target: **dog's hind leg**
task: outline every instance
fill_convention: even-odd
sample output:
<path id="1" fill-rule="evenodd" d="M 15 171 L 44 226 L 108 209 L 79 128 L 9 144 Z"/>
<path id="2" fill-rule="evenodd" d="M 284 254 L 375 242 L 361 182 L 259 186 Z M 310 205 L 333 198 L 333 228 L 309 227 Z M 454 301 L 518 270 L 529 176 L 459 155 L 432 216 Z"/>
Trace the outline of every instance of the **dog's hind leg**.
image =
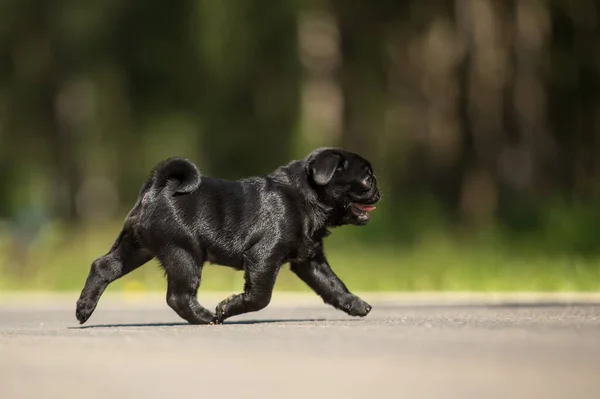
<path id="1" fill-rule="evenodd" d="M 81 324 L 85 323 L 94 311 L 101 296 L 110 283 L 138 268 L 152 259 L 153 255 L 148 251 L 140 247 L 130 230 L 125 228 L 119 235 L 109 252 L 105 255 L 97 259 L 93 262 L 84 287 L 77 303 L 76 312 L 76 316 Z"/>
<path id="2" fill-rule="evenodd" d="M 199 304 L 196 296 L 200 284 L 202 271 L 203 260 L 199 250 L 194 256 L 192 253 L 181 248 L 170 247 L 170 248 L 162 250 L 158 257 L 166 271 L 168 281 L 167 298 L 167 304 L 182 318 L 192 324 L 208 324 L 214 319 L 214 315 L 208 310 Z"/>

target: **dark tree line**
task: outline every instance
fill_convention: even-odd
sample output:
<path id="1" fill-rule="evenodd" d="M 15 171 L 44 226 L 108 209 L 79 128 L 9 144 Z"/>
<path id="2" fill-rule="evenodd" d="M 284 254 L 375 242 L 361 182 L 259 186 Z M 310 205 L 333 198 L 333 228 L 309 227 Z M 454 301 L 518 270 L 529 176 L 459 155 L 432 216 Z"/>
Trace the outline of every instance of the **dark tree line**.
<path id="1" fill-rule="evenodd" d="M 148 169 L 164 156 L 179 155 L 195 158 L 203 171 L 229 178 L 265 172 L 319 145 L 340 145 L 364 153 L 379 168 L 388 203 L 399 212 L 408 197 L 433 196 L 451 218 L 469 226 L 485 225 L 500 216 L 516 225 L 549 199 L 593 205 L 598 196 L 600 164 L 600 6 L 593 0 L 465 0 L 399 1 L 395 0 L 239 1 L 186 0 L 178 2 L 94 0 L 83 4 L 66 1 L 13 0 L 0 4 L 0 179 L 0 216 L 10 218 L 34 205 L 45 209 L 50 216 L 73 222 L 98 215 L 111 218 L 132 201 Z"/>

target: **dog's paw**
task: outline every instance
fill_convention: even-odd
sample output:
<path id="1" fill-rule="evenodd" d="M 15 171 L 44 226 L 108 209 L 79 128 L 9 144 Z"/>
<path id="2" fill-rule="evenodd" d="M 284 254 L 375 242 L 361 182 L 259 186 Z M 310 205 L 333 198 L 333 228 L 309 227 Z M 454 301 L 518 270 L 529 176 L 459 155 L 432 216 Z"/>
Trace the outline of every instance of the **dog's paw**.
<path id="1" fill-rule="evenodd" d="M 225 299 L 216 306 L 215 313 L 215 317 L 211 323 L 212 324 L 222 324 L 223 322 L 227 317 L 227 307 L 228 303 L 232 301 L 234 298 L 238 296 L 239 295 L 232 295 Z"/>
<path id="2" fill-rule="evenodd" d="M 349 315 L 354 316 L 364 317 L 368 315 L 372 308 L 368 303 L 356 296 L 352 296 L 345 301 L 342 306 L 342 310 Z"/>
<path id="3" fill-rule="evenodd" d="M 80 324 L 84 324 L 89 318 L 93 312 L 96 306 L 96 304 L 90 301 L 85 298 L 78 300 L 76 308 L 76 317 Z"/>

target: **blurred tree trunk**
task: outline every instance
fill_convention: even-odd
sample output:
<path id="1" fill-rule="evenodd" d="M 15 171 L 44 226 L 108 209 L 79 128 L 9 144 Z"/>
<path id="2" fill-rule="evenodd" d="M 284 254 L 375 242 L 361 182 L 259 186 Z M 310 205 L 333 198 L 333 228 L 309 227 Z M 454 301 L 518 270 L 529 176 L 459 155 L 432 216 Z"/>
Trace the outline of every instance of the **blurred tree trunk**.
<path id="1" fill-rule="evenodd" d="M 559 161 L 560 171 L 559 180 L 560 188 L 571 198 L 580 194 L 597 192 L 600 179 L 599 173 L 600 126 L 599 122 L 600 100 L 600 61 L 597 48 L 600 37 L 600 7 L 597 2 L 590 0 L 582 0 L 577 2 L 567 2 L 555 4 L 550 8 L 553 31 L 550 91 L 550 112 L 554 135 L 561 151 Z"/>
<path id="2" fill-rule="evenodd" d="M 10 189 L 12 186 L 14 189 L 14 167 L 13 169 L 14 162 L 8 159 L 4 154 L 0 154 L 0 179 L 3 183 L 0 188 L 0 220 L 3 219 L 8 218 L 11 213 L 11 195 L 12 193 Z M 7 143 L 4 140 L 2 144 Z"/>
<path id="3" fill-rule="evenodd" d="M 300 66 L 297 57 L 297 10 L 294 1 L 288 0 L 273 3 L 266 0 L 238 3 L 236 7 L 230 7 L 223 3 L 206 0 L 199 2 L 201 61 L 206 71 L 205 82 L 198 95 L 202 97 L 201 112 L 203 131 L 201 149 L 203 160 L 208 166 L 209 172 L 225 178 L 237 178 L 250 175 L 267 173 L 281 164 L 289 162 L 298 116 L 299 100 Z"/>
<path id="4" fill-rule="evenodd" d="M 51 182 L 48 186 L 50 199 L 49 204 L 56 218 L 75 223 L 78 219 L 76 204 L 77 191 L 80 183 L 80 166 L 77 161 L 77 145 L 72 131 L 59 111 L 58 99 L 66 77 L 65 66 L 72 62 L 56 29 L 56 9 L 52 6 L 52 11 L 45 6 L 34 2 L 26 2 L 22 6 L 18 19 L 12 24 L 7 43 L 12 64 L 9 72 L 11 113 L 9 124 L 13 137 L 12 145 L 27 149 L 24 159 L 34 164 L 42 174 L 47 176 Z M 25 203 L 18 205 L 24 209 L 30 204 Z"/>
<path id="5" fill-rule="evenodd" d="M 484 225 L 492 222 L 498 206 L 500 186 L 498 175 L 499 160 L 503 151 L 517 136 L 513 103 L 514 55 L 513 26 L 515 19 L 514 2 L 504 2 L 500 3 L 489 0 L 470 0 L 456 3 L 456 23 L 463 49 L 463 57 L 457 70 L 459 97 L 458 112 L 463 139 L 461 154 L 458 164 L 459 184 L 458 210 L 463 222 L 473 225 Z"/>
<path id="6" fill-rule="evenodd" d="M 355 151 L 377 163 L 382 147 L 385 125 L 385 115 L 387 108 L 387 80 L 384 63 L 385 29 L 389 18 L 377 8 L 386 6 L 387 1 L 370 2 L 362 0 L 350 2 L 333 0 L 331 4 L 338 19 L 342 59 L 339 74 L 344 101 L 341 145 L 348 150 Z"/>
<path id="7" fill-rule="evenodd" d="M 65 90 L 69 75 L 69 70 L 75 67 L 75 54 L 67 48 L 57 28 L 58 22 L 52 19 L 57 16 L 45 6 L 40 6 L 35 8 L 38 33 L 40 40 L 44 41 L 48 51 L 47 66 L 43 71 L 39 110 L 41 128 L 46 140 L 52 167 L 51 175 L 55 183 L 53 184 L 54 210 L 57 216 L 62 220 L 69 223 L 76 223 L 79 219 L 77 208 L 77 195 L 81 182 L 81 169 L 78 160 L 78 150 L 76 129 L 71 123 L 74 102 L 65 96 Z"/>
<path id="8" fill-rule="evenodd" d="M 65 124 L 61 123 L 61 118 L 58 114 L 57 103 L 61 82 L 55 74 L 50 79 L 42 93 L 42 107 L 40 119 L 45 127 L 46 137 L 53 167 L 52 172 L 54 182 L 54 206 L 56 214 L 60 219 L 70 223 L 77 222 L 79 218 L 76 197 L 81 182 L 80 167 L 77 161 L 77 148 L 76 139 L 73 135 L 73 131 Z"/>
<path id="9" fill-rule="evenodd" d="M 123 103 L 116 109 L 111 109 L 109 117 L 121 128 L 104 132 L 109 142 L 114 143 L 115 175 L 119 195 L 125 207 L 129 208 L 137 196 L 143 181 L 148 175 L 150 169 L 163 158 L 170 156 L 188 156 L 177 152 L 171 152 L 171 141 L 181 140 L 178 132 L 171 131 L 173 127 L 163 123 L 171 113 L 182 114 L 196 112 L 194 106 L 203 94 L 203 89 L 198 84 L 198 78 L 203 72 L 199 66 L 193 43 L 200 38 L 193 37 L 190 26 L 198 23 L 193 17 L 194 0 L 184 0 L 172 3 L 150 2 L 142 0 L 131 0 L 115 10 L 114 25 L 109 31 L 105 53 L 101 60 L 115 69 L 113 77 L 118 75 L 114 94 Z M 160 156 L 153 153 L 147 148 L 158 146 Z"/>

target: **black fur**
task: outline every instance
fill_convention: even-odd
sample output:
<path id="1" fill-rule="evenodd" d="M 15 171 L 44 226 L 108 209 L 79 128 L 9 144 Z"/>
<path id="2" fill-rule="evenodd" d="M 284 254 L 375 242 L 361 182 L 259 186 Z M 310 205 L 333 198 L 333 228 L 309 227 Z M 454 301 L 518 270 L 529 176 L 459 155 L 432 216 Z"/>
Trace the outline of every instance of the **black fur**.
<path id="1" fill-rule="evenodd" d="M 167 303 L 182 318 L 193 324 L 220 323 L 229 317 L 262 309 L 269 304 L 277 275 L 281 266 L 289 261 L 292 271 L 329 304 L 353 316 L 366 316 L 372 307 L 349 291 L 331 269 L 323 252 L 323 239 L 328 233 L 328 228 L 347 224 L 362 225 L 368 223 L 373 204 L 379 201 L 380 195 L 370 163 L 358 155 L 338 148 L 322 148 L 310 153 L 306 159 L 294 161 L 265 176 L 249 178 L 233 182 L 202 176 L 192 161 L 172 157 L 157 166 L 142 188 L 137 201 L 125 220 L 123 229 L 108 253 L 94 261 L 77 304 L 76 315 L 81 324 L 89 319 L 107 285 L 156 257 L 165 270 L 168 283 Z M 201 278 L 203 264 L 207 261 L 245 271 L 244 292 L 227 298 L 218 305 L 214 314 L 200 305 L 196 297 Z"/>

